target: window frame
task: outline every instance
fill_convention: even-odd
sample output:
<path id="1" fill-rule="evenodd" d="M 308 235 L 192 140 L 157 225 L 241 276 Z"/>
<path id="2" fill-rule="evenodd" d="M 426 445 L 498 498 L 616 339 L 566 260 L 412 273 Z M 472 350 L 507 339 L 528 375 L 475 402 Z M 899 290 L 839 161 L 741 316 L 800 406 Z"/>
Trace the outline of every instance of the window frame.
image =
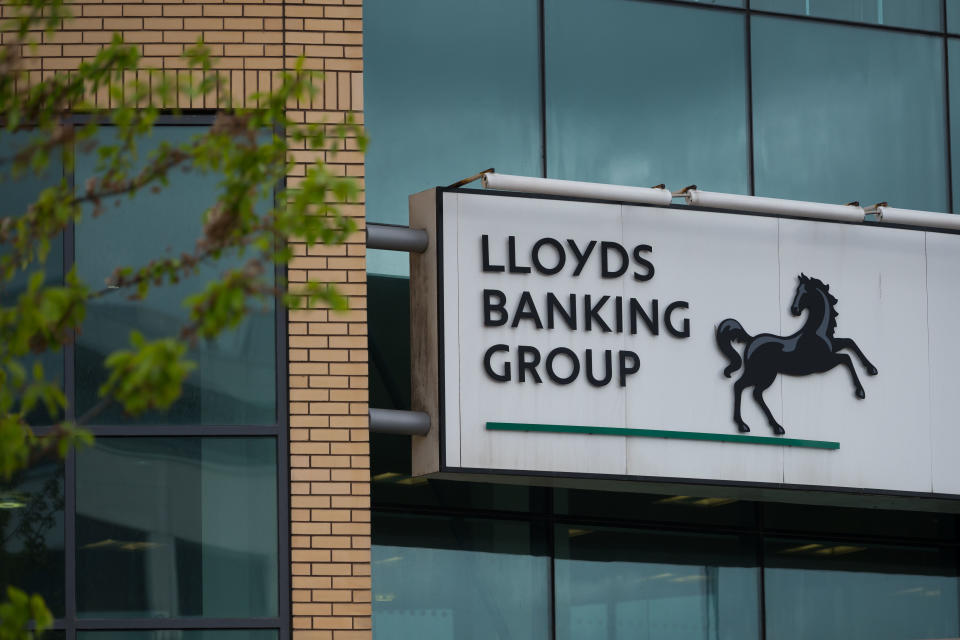
<path id="1" fill-rule="evenodd" d="M 291 586 L 289 505 L 290 469 L 289 465 L 288 352 L 287 310 L 284 304 L 274 304 L 275 382 L 275 418 L 273 424 L 253 425 L 83 425 L 97 437 L 196 437 L 229 436 L 272 437 L 276 442 L 277 500 L 277 616 L 257 618 L 221 618 L 183 617 L 161 618 L 136 617 L 126 618 L 80 618 L 77 613 L 76 478 L 77 469 L 76 452 L 72 449 L 63 461 L 64 511 L 64 616 L 55 618 L 51 629 L 64 632 L 64 640 L 77 640 L 77 631 L 220 629 L 224 630 L 271 629 L 278 631 L 278 640 L 291 640 Z M 164 112 L 156 119 L 155 127 L 185 126 L 210 127 L 216 116 L 216 110 L 188 110 L 181 113 Z M 64 345 L 63 380 L 67 404 L 64 420 L 75 420 L 76 346 L 72 343 Z M 63 277 L 74 266 L 76 242 L 74 224 L 70 223 L 63 233 Z M 99 116 L 95 114 L 73 114 L 65 120 L 80 127 Z M 286 278 L 286 266 L 274 264 L 274 273 L 277 283 Z M 63 167 L 63 176 L 72 190 L 76 187 L 74 173 Z M 32 427 L 39 436 L 52 430 L 50 426 Z M 274 186 L 274 201 L 278 200 L 282 184 Z M 283 128 L 277 127 L 273 133 L 283 135 Z"/>

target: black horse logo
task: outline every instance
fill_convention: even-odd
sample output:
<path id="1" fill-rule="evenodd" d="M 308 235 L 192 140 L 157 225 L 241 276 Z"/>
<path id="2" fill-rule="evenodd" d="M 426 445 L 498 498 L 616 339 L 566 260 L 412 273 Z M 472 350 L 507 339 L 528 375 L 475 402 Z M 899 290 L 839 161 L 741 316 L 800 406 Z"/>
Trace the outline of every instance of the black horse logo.
<path id="1" fill-rule="evenodd" d="M 762 395 L 780 373 L 795 376 L 826 372 L 838 365 L 844 365 L 851 374 L 855 395 L 861 400 L 866 396 L 849 354 L 839 352 L 848 348 L 856 354 L 870 376 L 879 373 L 852 339 L 834 337 L 838 313 L 835 309 L 838 300 L 829 293 L 829 285 L 801 273 L 790 311 L 793 316 L 800 316 L 805 309 L 809 313 L 800 331 L 786 337 L 764 334 L 751 337 L 736 319 L 725 319 L 716 329 L 716 343 L 730 363 L 723 371 L 728 378 L 743 365 L 744 373 L 734 384 L 734 420 L 741 432 L 750 432 L 749 426 L 741 418 L 741 396 L 744 389 L 752 386 L 754 399 L 763 411 L 775 434 L 782 435 L 786 431 L 774 418 Z M 746 342 L 743 360 L 732 344 L 736 341 Z"/>

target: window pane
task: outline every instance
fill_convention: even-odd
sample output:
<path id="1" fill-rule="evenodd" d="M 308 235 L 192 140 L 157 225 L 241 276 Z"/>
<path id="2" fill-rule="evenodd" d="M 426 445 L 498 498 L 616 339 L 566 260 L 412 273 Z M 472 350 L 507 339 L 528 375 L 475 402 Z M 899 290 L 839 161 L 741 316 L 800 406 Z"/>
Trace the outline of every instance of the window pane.
<path id="1" fill-rule="evenodd" d="M 752 25 L 753 99 L 756 187 L 757 195 L 836 203 L 858 200 L 865 205 L 887 200 L 892 206 L 937 211 L 947 211 L 945 123 L 942 38 L 775 18 L 757 17 Z"/>
<path id="2" fill-rule="evenodd" d="M 142 266 L 153 259 L 193 251 L 202 229 L 202 214 L 216 199 L 217 175 L 176 171 L 170 177 L 170 186 L 155 194 L 148 191 L 123 200 L 120 207 L 109 206 L 97 219 L 86 219 L 76 228 L 76 259 L 79 276 L 95 287 L 101 287 L 117 266 Z M 276 422 L 275 391 L 276 380 L 274 315 L 271 304 L 268 310 L 253 313 L 236 328 L 211 341 L 199 340 L 187 356 L 198 365 L 186 381 L 181 398 L 166 412 L 146 415 L 135 422 L 170 424 L 267 424 Z M 174 336 L 189 322 L 189 311 L 181 304 L 184 298 L 198 292 L 227 269 L 241 266 L 248 258 L 232 254 L 215 263 L 200 267 L 199 273 L 184 279 L 179 285 L 157 287 L 142 301 L 130 301 L 126 293 L 119 291 L 90 302 L 76 355 L 78 416 L 97 404 L 99 387 L 106 378 L 102 363 L 106 355 L 117 349 L 128 348 L 130 331 L 137 328 L 149 339 Z M 185 126 L 155 128 L 151 138 L 140 144 L 141 158 L 165 140 L 173 144 L 184 143 L 203 129 Z M 95 154 L 79 154 L 77 161 L 77 185 L 83 185 L 95 172 Z M 115 405 L 95 418 L 99 424 L 119 424 L 133 422 Z M 102 135 L 109 140 L 108 129 Z"/>
<path id="3" fill-rule="evenodd" d="M 63 168 L 59 151 L 51 154 L 48 166 L 40 174 L 29 170 L 15 179 L 9 171 L 8 165 L 4 165 L 4 170 L 0 176 L 0 202 L 3 208 L 0 216 L 20 217 L 26 213 L 27 209 L 36 199 L 42 190 L 54 186 L 63 180 Z M 62 235 L 57 235 L 52 241 L 46 261 L 43 265 L 33 264 L 28 271 L 19 273 L 9 282 L 4 284 L 0 296 L 0 304 L 13 306 L 25 291 L 30 277 L 35 271 L 44 271 L 46 285 L 62 284 L 63 262 Z M 58 349 L 22 358 L 21 363 L 30 371 L 36 361 L 42 365 L 47 380 L 63 382 L 63 351 Z M 0 156 L 7 157 L 28 145 L 35 134 L 28 132 L 7 133 L 0 131 Z M 45 407 L 39 407 L 27 417 L 29 423 L 36 425 L 48 424 L 56 420 L 61 416 L 50 416 Z M 0 256 L 8 252 L 8 246 L 0 243 Z"/>
<path id="4" fill-rule="evenodd" d="M 77 631 L 77 640 L 277 640 L 279 631 L 271 629 L 232 629 L 230 630 L 171 630 Z"/>
<path id="5" fill-rule="evenodd" d="M 960 214 L 960 40 L 948 38 L 949 71 L 951 134 L 950 142 L 953 161 L 952 160 L 953 207 L 952 211 Z M 960 5 L 957 12 L 960 13 Z M 960 14 L 957 19 L 960 21 Z"/>
<path id="6" fill-rule="evenodd" d="M 191 616 L 222 617 L 267 617 L 277 615 L 278 535 L 276 448 L 274 438 L 100 438 L 93 448 L 80 452 L 77 459 L 77 558 L 78 612 L 82 617 Z"/>
<path id="7" fill-rule="evenodd" d="M 955 34 L 960 33 L 960 0 L 946 0 L 947 26 L 947 32 Z"/>
<path id="8" fill-rule="evenodd" d="M 646 638 L 686 640 L 746 640 L 759 637 L 759 583 L 753 547 L 738 537 L 655 533 L 559 525 L 556 530 L 557 556 L 555 569 L 557 637 L 563 640 L 605 638 L 611 639 Z"/>
<path id="9" fill-rule="evenodd" d="M 11 482 L 0 482 L 0 595 L 0 599 L 6 599 L 6 586 L 15 586 L 29 593 L 39 593 L 56 618 L 64 616 L 64 524 L 63 471 L 59 464 L 46 463 L 33 466 L 17 475 Z"/>
<path id="10" fill-rule="evenodd" d="M 374 514 L 372 560 L 373 600 L 373 636 L 378 640 L 425 638 L 432 640 L 546 639 L 550 637 L 549 594 L 549 561 L 543 544 L 544 536 L 536 535 L 529 523 L 438 517 L 412 517 Z"/>
<path id="11" fill-rule="evenodd" d="M 745 28 L 743 14 L 669 5 L 618 0 L 549 0 L 546 4 L 546 95 L 548 174 L 554 178 L 643 186 L 665 183 L 674 190 L 695 182 L 702 189 L 740 193 L 748 191 L 748 158 L 746 128 Z"/>
<path id="12" fill-rule="evenodd" d="M 838 543 L 804 540 L 771 540 L 766 543 L 765 600 L 768 637 L 783 640 L 818 638 L 843 638 L 847 640 L 901 640 L 905 638 L 956 638 L 960 632 L 955 554 L 942 549 L 886 547 L 846 542 Z"/>
<path id="13" fill-rule="evenodd" d="M 366 209 L 368 222 L 408 224 L 408 195 L 425 189 L 445 185 L 494 166 L 499 172 L 535 176 L 541 173 L 540 107 L 536 0 L 489 0 L 480 8 L 474 3 L 443 0 L 369 0 L 363 3 L 364 51 L 364 118 L 371 142 L 366 158 Z M 405 276 L 408 272 L 408 255 L 404 252 L 368 252 L 367 271 Z"/>
<path id="14" fill-rule="evenodd" d="M 942 27 L 942 15 L 941 0 L 750 0 L 752 9 L 867 23 L 939 31 Z"/>

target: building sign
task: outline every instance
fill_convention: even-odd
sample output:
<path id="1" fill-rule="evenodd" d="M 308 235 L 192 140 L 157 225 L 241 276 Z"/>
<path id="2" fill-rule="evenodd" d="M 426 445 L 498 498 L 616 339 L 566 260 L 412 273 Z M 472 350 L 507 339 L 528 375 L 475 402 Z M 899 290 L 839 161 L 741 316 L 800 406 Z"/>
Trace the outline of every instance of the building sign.
<path id="1" fill-rule="evenodd" d="M 722 483 L 864 491 L 959 494 L 960 408 L 960 341 L 953 326 L 960 315 L 960 236 L 942 232 L 709 211 L 579 201 L 488 192 L 431 190 L 411 197 L 411 226 L 428 229 L 431 249 L 411 258 L 414 408 L 430 412 L 433 426 L 428 438 L 413 438 L 416 473 L 473 472 Z"/>

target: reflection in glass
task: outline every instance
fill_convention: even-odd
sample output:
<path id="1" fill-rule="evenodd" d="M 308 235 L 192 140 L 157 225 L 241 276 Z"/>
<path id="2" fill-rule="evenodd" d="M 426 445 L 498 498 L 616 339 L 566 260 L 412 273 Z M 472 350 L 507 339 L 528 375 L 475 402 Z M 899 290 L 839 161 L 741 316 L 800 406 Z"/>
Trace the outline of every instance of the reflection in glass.
<path id="1" fill-rule="evenodd" d="M 84 617 L 187 616 L 226 617 L 261 617 L 277 615 L 277 529 L 276 446 L 273 438 L 100 438 L 93 448 L 81 451 L 77 459 L 77 595 L 79 614 Z"/>
<path id="2" fill-rule="evenodd" d="M 643 186 L 665 183 L 674 190 L 695 183 L 702 189 L 738 193 L 748 192 L 748 168 L 745 55 L 745 17 L 740 13 L 655 3 L 629 2 L 621 0 L 549 0 L 545 6 L 546 58 L 547 176 L 554 178 Z"/>
<path id="3" fill-rule="evenodd" d="M 541 536 L 534 536 L 530 523 L 438 517 L 412 517 L 375 514 L 373 524 L 372 572 L 373 586 L 373 637 L 378 640 L 420 638 L 432 640 L 545 639 L 550 637 L 549 610 L 549 563 Z"/>
<path id="4" fill-rule="evenodd" d="M 756 195 L 835 203 L 857 200 L 866 205 L 886 200 L 893 206 L 934 211 L 948 211 L 942 38 L 781 18 L 755 17 L 752 22 L 753 100 Z"/>
<path id="5" fill-rule="evenodd" d="M 759 637 L 759 582 L 753 547 L 735 536 L 670 534 L 561 525 L 556 528 L 556 550 L 555 573 L 557 638 L 564 640 L 602 638 L 624 640 L 637 638 L 663 640 L 746 640 Z"/>
<path id="6" fill-rule="evenodd" d="M 102 287 L 117 266 L 139 267 L 153 259 L 193 251 L 202 231 L 202 212 L 216 201 L 217 175 L 176 171 L 170 178 L 170 186 L 157 193 L 145 192 L 121 201 L 121 207 L 109 206 L 97 219 L 87 219 L 76 228 L 76 260 L 79 276 L 94 287 Z M 274 314 L 271 308 L 250 314 L 240 325 L 211 341 L 199 341 L 189 352 L 187 357 L 198 365 L 185 382 L 182 397 L 167 411 L 141 417 L 137 422 L 173 424 L 268 424 L 276 422 L 275 391 L 276 380 Z M 91 301 L 76 354 L 77 412 L 79 416 L 96 404 L 98 388 L 105 379 L 103 357 L 115 350 L 129 347 L 130 330 L 137 329 L 148 338 L 175 337 L 190 318 L 181 300 L 204 289 L 207 283 L 228 269 L 241 266 L 248 258 L 229 254 L 216 263 L 200 267 L 199 272 L 181 281 L 180 285 L 155 287 L 144 300 L 131 301 L 123 291 Z M 152 138 L 140 145 L 141 160 L 163 140 L 173 144 L 185 143 L 198 132 L 196 127 L 181 126 L 156 127 Z M 79 154 L 77 161 L 77 184 L 83 185 L 95 170 L 95 154 Z M 115 405 L 95 419 L 101 424 L 120 424 L 133 422 Z"/>
<path id="7" fill-rule="evenodd" d="M 5 166 L 0 177 L 0 216 L 21 217 L 44 189 L 54 186 L 63 180 L 63 167 L 59 152 L 53 152 L 46 168 L 40 174 L 29 170 L 14 179 Z M 43 266 L 35 263 L 30 266 L 28 271 L 18 273 L 10 282 L 4 283 L 0 292 L 0 305 L 13 306 L 25 291 L 30 277 L 35 271 L 43 271 L 45 284 L 54 285 L 62 283 L 63 261 L 62 236 L 58 234 L 51 242 L 50 251 Z M 50 381 L 63 381 L 63 350 L 57 349 L 37 355 L 30 355 L 21 359 L 21 363 L 31 372 L 34 362 L 39 362 L 43 367 L 45 378 Z M 15 133 L 0 132 L 0 157 L 4 158 L 29 144 L 35 134 L 24 131 Z M 50 416 L 45 407 L 39 407 L 28 416 L 29 423 L 37 425 L 48 424 L 56 420 L 60 416 Z M 0 256 L 8 251 L 8 246 L 0 243 Z"/>
<path id="8" fill-rule="evenodd" d="M 937 31 L 941 29 L 942 19 L 941 0 L 751 0 L 751 9 L 858 22 Z"/>
<path id="9" fill-rule="evenodd" d="M 805 640 L 811 638 L 842 638 L 846 640 L 901 640 L 907 638 L 956 638 L 960 632 L 956 560 L 954 552 L 941 549 L 886 547 L 856 542 L 835 542 L 800 540 L 767 540 L 765 555 L 765 596 L 767 637 L 783 640 Z"/>
<path id="10" fill-rule="evenodd" d="M 64 615 L 64 506 L 62 465 L 46 463 L 36 465 L 16 475 L 11 482 L 0 481 L 0 600 L 6 600 L 6 586 L 14 586 L 30 593 L 40 593 L 56 618 Z"/>
<path id="11" fill-rule="evenodd" d="M 540 104 L 537 0 L 489 0 L 480 8 L 475 3 L 443 0 L 368 0 L 363 4 L 364 52 L 364 119 L 372 141 L 366 156 L 366 209 L 369 222 L 408 224 L 408 195 L 428 188 L 447 185 L 493 166 L 502 173 L 536 176 L 541 174 Z M 401 276 L 408 273 L 408 255 L 402 252 L 383 251 L 367 253 L 367 271 Z"/>
<path id="12" fill-rule="evenodd" d="M 277 640 L 279 631 L 271 629 L 246 629 L 212 630 L 204 629 L 200 630 L 135 630 L 113 631 L 77 631 L 77 640 Z"/>

